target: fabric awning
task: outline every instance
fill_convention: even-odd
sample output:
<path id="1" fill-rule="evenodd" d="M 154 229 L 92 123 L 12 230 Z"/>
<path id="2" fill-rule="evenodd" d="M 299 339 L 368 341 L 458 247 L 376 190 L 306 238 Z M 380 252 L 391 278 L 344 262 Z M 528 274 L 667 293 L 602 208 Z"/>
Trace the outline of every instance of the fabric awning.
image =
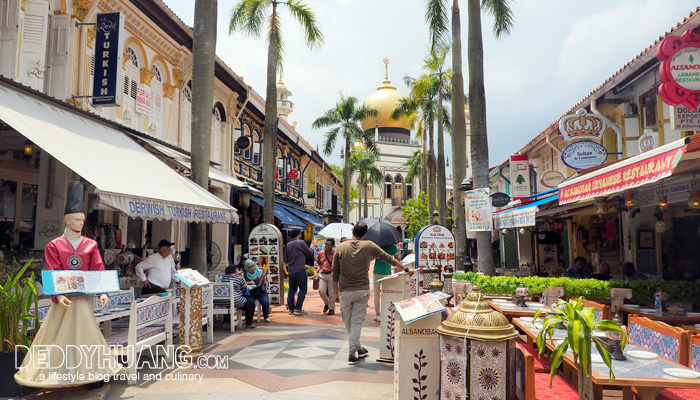
<path id="1" fill-rule="evenodd" d="M 314 231 L 317 232 L 321 230 L 325 226 L 321 220 L 320 220 L 312 214 L 305 211 L 301 210 L 288 206 L 282 206 L 289 212 L 312 225 L 314 227 Z"/>
<path id="2" fill-rule="evenodd" d="M 149 139 L 139 138 L 163 155 L 174 160 L 176 162 L 191 171 L 191 157 L 185 154 Z M 209 178 L 213 180 L 231 185 L 235 187 L 240 188 L 244 183 L 244 182 L 230 175 L 229 175 L 213 166 L 209 166 Z M 257 194 L 261 194 L 263 193 L 254 188 L 250 187 L 251 193 Z"/>
<path id="3" fill-rule="evenodd" d="M 681 160 L 691 138 L 686 138 L 668 144 L 647 152 L 634 156 L 568 181 L 559 184 L 559 204 L 566 204 L 601 196 L 605 196 L 614 193 L 638 187 L 658 181 L 671 175 Z"/>
<path id="4" fill-rule="evenodd" d="M 282 222 L 283 228 L 288 230 L 297 229 L 301 231 L 306 231 L 306 224 L 293 215 L 289 212 L 279 203 L 275 202 L 274 211 L 274 216 Z M 251 199 L 260 205 L 264 207 L 264 200 L 259 197 L 251 195 Z"/>
<path id="5" fill-rule="evenodd" d="M 118 210 L 131 217 L 189 222 L 238 223 L 236 209 L 170 168 L 133 140 L 126 134 L 108 123 L 73 110 L 57 102 L 46 99 L 0 81 L 0 118 L 53 157 L 97 187 L 98 202 Z"/>

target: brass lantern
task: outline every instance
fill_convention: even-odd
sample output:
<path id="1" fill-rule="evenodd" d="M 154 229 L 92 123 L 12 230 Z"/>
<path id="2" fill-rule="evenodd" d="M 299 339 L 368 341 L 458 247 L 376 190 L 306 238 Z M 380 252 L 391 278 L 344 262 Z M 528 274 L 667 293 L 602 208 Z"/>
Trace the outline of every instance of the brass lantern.
<path id="1" fill-rule="evenodd" d="M 688 201 L 688 206 L 693 210 L 700 210 L 700 191 L 691 191 L 690 193 L 691 195 Z"/>
<path id="2" fill-rule="evenodd" d="M 460 400 L 484 398 L 490 399 L 494 398 L 505 399 L 515 397 L 515 340 L 519 334 L 505 316 L 490 307 L 476 285 L 472 291 L 453 314 L 448 317 L 437 329 L 440 340 L 441 378 L 440 398 L 447 399 Z"/>
<path id="3" fill-rule="evenodd" d="M 426 293 L 430 291 L 429 284 L 434 281 L 432 280 L 439 279 L 439 268 L 433 267 L 424 267 L 422 270 L 422 276 L 423 280 L 422 293 Z"/>

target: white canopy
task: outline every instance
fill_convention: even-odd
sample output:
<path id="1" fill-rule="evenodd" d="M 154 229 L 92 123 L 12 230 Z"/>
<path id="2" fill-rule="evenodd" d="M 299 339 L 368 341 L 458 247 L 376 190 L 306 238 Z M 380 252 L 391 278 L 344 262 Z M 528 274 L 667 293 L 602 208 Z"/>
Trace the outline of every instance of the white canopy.
<path id="1" fill-rule="evenodd" d="M 19 132 L 69 168 L 97 187 L 99 203 L 116 209 L 131 217 L 184 221 L 189 222 L 238 223 L 236 209 L 170 168 L 133 140 L 125 133 L 108 124 L 79 113 L 59 104 L 25 92 L 0 81 L 0 118 Z"/>

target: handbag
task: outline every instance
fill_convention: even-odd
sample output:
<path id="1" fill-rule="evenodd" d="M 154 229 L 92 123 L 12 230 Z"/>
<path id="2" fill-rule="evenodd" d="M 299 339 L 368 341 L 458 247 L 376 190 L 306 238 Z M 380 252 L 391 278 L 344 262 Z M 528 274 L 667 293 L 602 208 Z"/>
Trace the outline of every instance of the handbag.
<path id="1" fill-rule="evenodd" d="M 312 277 L 313 283 L 313 288 L 314 290 L 318 290 L 319 288 L 320 282 L 319 284 L 320 278 L 318 274 L 316 274 Z"/>

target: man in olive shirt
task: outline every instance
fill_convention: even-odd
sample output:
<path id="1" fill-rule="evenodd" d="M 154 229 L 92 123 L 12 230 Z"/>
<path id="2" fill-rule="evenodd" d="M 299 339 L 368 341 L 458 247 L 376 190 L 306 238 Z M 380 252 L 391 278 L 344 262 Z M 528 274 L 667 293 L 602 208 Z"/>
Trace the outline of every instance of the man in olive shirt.
<path id="1" fill-rule="evenodd" d="M 404 268 L 401 262 L 385 252 L 379 246 L 372 242 L 363 240 L 367 232 L 367 225 L 363 223 L 357 223 L 353 228 L 353 239 L 344 242 L 337 246 L 333 259 L 333 282 L 336 293 L 339 293 L 341 312 L 349 337 L 349 353 L 348 364 L 353 365 L 359 363 L 359 358 L 368 357 L 368 352 L 360 343 L 362 324 L 365 318 L 370 295 L 369 284 L 369 267 L 372 259 L 377 258 L 397 268 L 408 272 L 408 268 Z"/>

